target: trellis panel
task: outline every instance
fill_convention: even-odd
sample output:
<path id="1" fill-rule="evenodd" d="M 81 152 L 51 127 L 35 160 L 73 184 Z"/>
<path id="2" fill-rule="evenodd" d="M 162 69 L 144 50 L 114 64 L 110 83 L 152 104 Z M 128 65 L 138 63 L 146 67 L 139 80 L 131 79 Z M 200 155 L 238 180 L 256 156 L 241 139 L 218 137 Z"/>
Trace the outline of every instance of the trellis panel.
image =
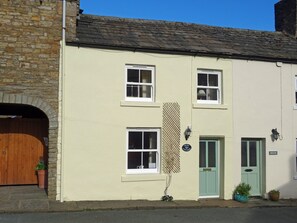
<path id="1" fill-rule="evenodd" d="M 176 173 L 180 172 L 180 131 L 181 133 L 180 126 L 180 108 L 179 104 L 175 102 L 176 103 L 163 103 L 163 115 L 162 138 L 162 163 L 164 173 Z"/>

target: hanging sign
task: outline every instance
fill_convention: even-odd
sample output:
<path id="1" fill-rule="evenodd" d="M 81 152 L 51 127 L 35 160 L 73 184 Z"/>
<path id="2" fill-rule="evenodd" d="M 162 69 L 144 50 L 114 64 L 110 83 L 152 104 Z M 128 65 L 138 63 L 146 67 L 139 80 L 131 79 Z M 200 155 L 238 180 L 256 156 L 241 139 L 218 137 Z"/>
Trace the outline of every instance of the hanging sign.
<path id="1" fill-rule="evenodd" d="M 189 144 L 185 144 L 182 146 L 182 150 L 186 152 L 190 151 L 191 149 L 191 145 Z"/>

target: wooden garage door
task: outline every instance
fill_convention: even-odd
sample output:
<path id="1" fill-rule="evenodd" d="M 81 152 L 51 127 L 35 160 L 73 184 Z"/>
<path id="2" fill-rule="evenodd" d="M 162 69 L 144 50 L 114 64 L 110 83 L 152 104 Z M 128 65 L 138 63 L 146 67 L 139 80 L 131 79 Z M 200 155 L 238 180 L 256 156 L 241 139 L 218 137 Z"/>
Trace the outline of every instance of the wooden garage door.
<path id="1" fill-rule="evenodd" d="M 9 185 L 32 184 L 37 184 L 37 177 L 35 171 L 35 167 L 39 160 L 44 159 L 47 163 L 47 154 L 44 137 L 48 137 L 48 127 L 47 120 L 37 119 L 0 119 L 0 185 Z"/>

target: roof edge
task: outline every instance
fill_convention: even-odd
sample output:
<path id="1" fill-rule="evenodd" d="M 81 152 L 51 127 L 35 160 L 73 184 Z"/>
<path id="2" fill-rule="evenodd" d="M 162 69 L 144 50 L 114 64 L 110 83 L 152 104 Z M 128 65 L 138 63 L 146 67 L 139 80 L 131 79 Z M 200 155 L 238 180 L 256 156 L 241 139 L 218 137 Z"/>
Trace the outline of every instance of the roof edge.
<path id="1" fill-rule="evenodd" d="M 218 53 L 214 52 L 215 53 L 205 52 L 192 51 L 172 50 L 166 50 L 150 48 L 125 47 L 117 46 L 104 45 L 85 43 L 79 42 L 69 41 L 65 44 L 69 46 L 74 46 L 88 48 L 106 49 L 111 50 L 120 50 L 124 51 L 141 52 L 153 53 L 170 54 L 176 55 L 195 56 L 222 57 L 220 58 L 231 59 L 252 60 L 256 61 L 273 62 L 280 62 L 297 64 L 297 59 L 284 58 L 268 57 L 263 57 L 255 55 L 250 55 L 248 56 L 236 54 L 229 53 L 231 54 Z"/>

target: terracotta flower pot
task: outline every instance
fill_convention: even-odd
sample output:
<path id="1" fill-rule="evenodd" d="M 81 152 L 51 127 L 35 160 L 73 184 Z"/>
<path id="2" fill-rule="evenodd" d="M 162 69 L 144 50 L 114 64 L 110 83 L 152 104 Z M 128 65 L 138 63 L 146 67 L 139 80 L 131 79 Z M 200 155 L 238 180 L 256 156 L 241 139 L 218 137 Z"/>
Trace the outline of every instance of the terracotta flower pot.
<path id="1" fill-rule="evenodd" d="M 41 189 L 47 188 L 48 184 L 48 171 L 46 170 L 39 170 L 37 171 L 38 179 L 38 184 L 39 188 L 43 188 Z"/>
<path id="2" fill-rule="evenodd" d="M 274 192 L 276 193 L 269 193 L 269 199 L 272 201 L 278 201 L 279 199 L 279 195 L 280 195 L 278 191 L 278 193 Z"/>

